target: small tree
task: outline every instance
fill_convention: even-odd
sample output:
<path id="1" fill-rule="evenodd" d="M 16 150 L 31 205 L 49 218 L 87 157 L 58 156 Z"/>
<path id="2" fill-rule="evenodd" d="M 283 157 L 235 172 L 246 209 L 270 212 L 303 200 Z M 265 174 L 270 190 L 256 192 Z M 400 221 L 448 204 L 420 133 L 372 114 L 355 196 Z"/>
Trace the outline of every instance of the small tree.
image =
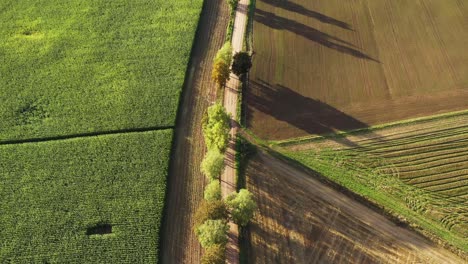
<path id="1" fill-rule="evenodd" d="M 221 60 L 226 64 L 229 66 L 231 65 L 232 61 L 232 55 L 233 51 L 232 50 L 232 46 L 230 42 L 226 42 L 223 46 L 217 53 L 214 60 L 216 62 L 217 60 Z"/>
<path id="2" fill-rule="evenodd" d="M 214 180 L 216 181 L 212 181 L 205 187 L 204 194 L 204 199 L 208 201 L 213 201 L 220 200 L 221 198 L 221 189 L 219 181 L 218 181 Z"/>
<path id="3" fill-rule="evenodd" d="M 227 235 L 228 233 L 229 227 L 226 221 L 222 220 L 207 220 L 200 226 L 196 229 L 196 234 L 200 243 L 203 248 L 207 248 L 216 244 L 226 245 L 228 239 Z"/>
<path id="4" fill-rule="evenodd" d="M 248 72 L 252 66 L 252 63 L 250 55 L 246 52 L 238 52 L 233 56 L 234 61 L 232 65 L 232 72 L 238 76 L 240 76 Z"/>
<path id="5" fill-rule="evenodd" d="M 203 256 L 201 260 L 201 264 L 225 264 L 225 260 L 226 256 L 225 255 L 226 251 L 226 247 L 224 245 L 218 244 L 206 248 Z"/>
<path id="6" fill-rule="evenodd" d="M 228 215 L 226 206 L 223 201 L 219 200 L 215 201 L 202 201 L 194 215 L 194 229 L 195 229 L 208 220 L 226 220 Z"/>
<path id="7" fill-rule="evenodd" d="M 230 117 L 226 112 L 224 108 L 220 103 L 216 103 L 207 109 L 207 113 L 203 119 L 202 124 L 203 131 L 206 145 L 210 149 L 217 149 L 222 152 L 226 147 L 229 140 L 229 133 L 230 127 L 229 123 Z"/>
<path id="8" fill-rule="evenodd" d="M 227 197 L 226 203 L 229 208 L 233 221 L 237 224 L 241 226 L 246 226 L 253 216 L 254 211 L 256 210 L 257 206 L 253 199 L 253 195 L 249 191 L 245 189 L 241 189 L 238 194 L 233 194 Z"/>
<path id="9" fill-rule="evenodd" d="M 230 72 L 229 65 L 224 62 L 223 60 L 219 59 L 215 61 L 213 67 L 212 74 L 212 78 L 214 82 L 219 86 L 217 87 L 224 87 L 229 79 Z"/>
<path id="10" fill-rule="evenodd" d="M 209 150 L 205 156 L 201 164 L 201 170 L 211 181 L 219 179 L 220 176 L 224 168 L 224 155 L 216 148 Z"/>
<path id="11" fill-rule="evenodd" d="M 219 87 L 224 87 L 229 79 L 230 72 L 230 68 L 232 61 L 232 47 L 230 42 L 226 42 L 223 46 L 217 53 L 215 57 L 213 67 L 212 74 L 212 78 Z"/>

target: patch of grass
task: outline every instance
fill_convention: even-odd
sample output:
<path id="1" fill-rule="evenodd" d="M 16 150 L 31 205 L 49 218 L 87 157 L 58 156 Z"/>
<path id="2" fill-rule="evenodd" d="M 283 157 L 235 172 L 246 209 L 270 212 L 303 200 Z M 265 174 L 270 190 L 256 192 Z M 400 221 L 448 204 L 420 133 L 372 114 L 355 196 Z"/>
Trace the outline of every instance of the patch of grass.
<path id="1" fill-rule="evenodd" d="M 5 145 L 0 146 L 0 201 L 0 263 L 158 263 L 159 231 L 165 195 L 168 163 L 173 130 L 162 130 L 149 132 L 120 134 L 36 143 Z"/>
<path id="2" fill-rule="evenodd" d="M 59 136 L 104 131 L 151 127 L 166 127 L 174 125 L 179 99 L 203 1 L 199 0 L 141 0 L 137 1 L 117 0 L 74 0 L 70 1 L 52 0 L 47 1 L 19 0 L 17 1 L 0 1 L 0 88 L 0 141 Z"/>
<path id="3" fill-rule="evenodd" d="M 236 154 L 235 159 L 237 178 L 237 189 L 238 191 L 243 188 L 245 188 L 245 171 L 247 167 L 248 160 L 255 154 L 257 150 L 254 145 L 253 145 L 240 135 L 237 135 L 236 144 Z"/>
<path id="4" fill-rule="evenodd" d="M 247 24 L 246 29 L 244 41 L 244 49 L 249 52 L 252 52 L 253 48 L 253 26 L 255 11 L 256 0 L 250 0 L 248 8 Z"/>
<path id="5" fill-rule="evenodd" d="M 451 112 L 438 115 L 427 116 L 419 118 L 410 119 L 402 120 L 385 124 L 372 126 L 364 128 L 321 135 L 311 135 L 303 137 L 300 137 L 283 140 L 273 140 L 268 142 L 273 145 L 278 145 L 284 147 L 298 144 L 297 145 L 310 142 L 315 142 L 321 140 L 336 138 L 341 138 L 352 135 L 357 134 L 362 134 L 368 132 L 378 132 L 379 130 L 409 125 L 414 124 L 419 124 L 428 122 L 432 122 L 449 118 L 468 116 L 468 110 L 463 110 L 461 111 Z"/>
<path id="6" fill-rule="evenodd" d="M 231 8 L 230 9 L 230 16 L 226 32 L 226 40 L 227 42 L 231 42 L 232 40 L 233 30 L 234 32 L 235 15 L 238 3 L 238 1 L 235 1 L 235 5 Z"/>

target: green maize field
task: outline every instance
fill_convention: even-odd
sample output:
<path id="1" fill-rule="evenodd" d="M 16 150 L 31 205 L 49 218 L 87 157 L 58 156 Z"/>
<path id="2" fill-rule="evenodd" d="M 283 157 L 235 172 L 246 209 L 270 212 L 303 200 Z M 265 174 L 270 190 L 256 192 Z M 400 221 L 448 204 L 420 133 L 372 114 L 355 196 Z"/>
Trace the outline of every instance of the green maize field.
<path id="1" fill-rule="evenodd" d="M 90 133 L 174 126 L 179 99 L 202 6 L 203 0 L 131 0 L 1 0 L 0 5 L 0 92 L 0 141 L 9 141 Z"/>
<path id="2" fill-rule="evenodd" d="M 0 146 L 0 237 L 0 263 L 157 263 L 159 236 L 166 186 L 166 181 L 173 130 L 161 130 L 149 132 L 120 134 L 15 145 L 4 145 Z M 108 224 L 109 231 L 102 227 L 101 234 L 98 228 Z"/>

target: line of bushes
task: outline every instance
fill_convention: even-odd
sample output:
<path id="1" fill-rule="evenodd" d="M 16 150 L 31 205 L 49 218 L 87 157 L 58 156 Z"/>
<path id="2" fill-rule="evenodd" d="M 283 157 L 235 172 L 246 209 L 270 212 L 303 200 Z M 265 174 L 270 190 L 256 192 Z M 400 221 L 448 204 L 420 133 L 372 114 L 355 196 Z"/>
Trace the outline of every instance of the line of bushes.
<path id="1" fill-rule="evenodd" d="M 220 181 L 219 180 L 224 168 L 224 155 L 229 139 L 229 132 L 230 128 L 229 123 L 230 117 L 224 108 L 220 103 L 216 103 L 208 108 L 202 122 L 203 133 L 208 150 L 201 164 L 201 172 L 208 178 L 209 182 L 204 191 L 204 199 L 195 213 L 195 219 L 193 228 L 198 238 L 200 243 L 205 250 L 201 263 L 210 264 L 224 263 L 225 259 L 225 246 L 228 240 L 228 232 L 229 230 L 228 221 L 231 220 L 240 226 L 245 226 L 251 219 L 256 206 L 251 193 L 242 188 L 238 193 L 234 193 L 222 200 Z"/>
<path id="2" fill-rule="evenodd" d="M 244 189 L 229 195 L 223 201 L 221 190 L 220 177 L 224 169 L 225 152 L 229 141 L 230 121 L 231 117 L 221 103 L 217 102 L 208 108 L 202 120 L 202 128 L 206 146 L 208 150 L 201 164 L 201 171 L 207 177 L 209 182 L 204 191 L 204 199 L 196 211 L 193 229 L 201 245 L 205 249 L 201 264 L 217 264 L 225 263 L 226 247 L 229 229 L 228 221 L 231 220 L 240 226 L 245 226 L 251 219 L 256 208 L 256 204 L 251 193 Z M 250 67 L 248 63 L 244 73 L 246 57 L 243 53 L 237 53 L 233 56 L 231 41 L 234 23 L 234 18 L 238 0 L 227 0 L 231 10 L 231 18 L 228 29 L 227 41 L 215 56 L 212 71 L 212 78 L 220 90 L 224 88 L 230 77 L 231 69 L 237 75 L 244 74 Z M 250 56 L 247 60 L 250 64 Z"/>

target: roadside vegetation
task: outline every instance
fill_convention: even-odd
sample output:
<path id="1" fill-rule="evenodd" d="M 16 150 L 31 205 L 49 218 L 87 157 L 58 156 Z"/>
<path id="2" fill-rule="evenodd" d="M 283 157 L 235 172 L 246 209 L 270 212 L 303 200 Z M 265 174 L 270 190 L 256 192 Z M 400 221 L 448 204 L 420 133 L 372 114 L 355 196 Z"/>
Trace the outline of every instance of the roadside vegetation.
<path id="1" fill-rule="evenodd" d="M 231 42 L 234 29 L 235 15 L 235 13 L 238 3 L 239 0 L 226 0 L 227 3 L 229 7 L 230 15 L 229 23 L 228 23 L 226 35 L 226 40 L 227 42 Z"/>
<path id="2" fill-rule="evenodd" d="M 197 236 L 202 247 L 205 248 L 205 253 L 202 259 L 202 263 L 219 263 L 220 260 L 225 258 L 225 247 L 228 240 L 228 222 L 230 219 L 235 223 L 241 226 L 246 226 L 252 217 L 256 207 L 252 194 L 245 189 L 241 189 L 238 193 L 232 193 L 223 200 L 221 195 L 220 178 L 224 168 L 225 151 L 229 138 L 229 116 L 223 106 L 218 102 L 208 108 L 202 124 L 205 141 L 208 150 L 201 164 L 201 170 L 209 181 L 205 188 L 204 195 L 204 199 L 195 213 L 193 229 Z"/>
<path id="3" fill-rule="evenodd" d="M 230 137 L 230 117 L 221 103 L 217 102 L 208 108 L 202 122 L 203 133 L 208 151 L 201 164 L 201 170 L 210 182 L 205 188 L 204 196 L 205 200 L 200 205 L 195 215 L 195 220 L 193 228 L 201 245 L 205 250 L 201 263 L 225 263 L 226 245 L 228 240 L 229 220 L 242 227 L 246 226 L 252 217 L 256 207 L 252 194 L 245 189 L 241 189 L 237 192 L 230 194 L 223 201 L 219 180 L 224 168 L 225 153 Z M 250 56 L 246 53 L 236 53 L 233 58 L 232 46 L 229 39 L 217 53 L 214 59 L 211 75 L 218 88 L 219 93 L 218 100 L 223 100 L 224 88 L 230 77 L 231 69 L 235 75 L 243 75 L 251 68 Z M 238 1 L 228 1 L 233 15 Z"/>

